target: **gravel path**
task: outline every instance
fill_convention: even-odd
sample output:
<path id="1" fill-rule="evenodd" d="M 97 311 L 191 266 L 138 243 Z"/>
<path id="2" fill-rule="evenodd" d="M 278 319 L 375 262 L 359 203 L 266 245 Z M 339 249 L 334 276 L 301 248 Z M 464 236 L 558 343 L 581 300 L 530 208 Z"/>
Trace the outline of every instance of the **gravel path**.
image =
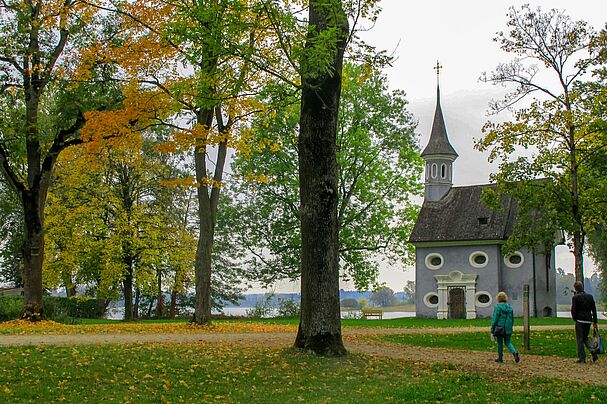
<path id="1" fill-rule="evenodd" d="M 607 358 L 601 357 L 597 363 L 576 364 L 574 359 L 521 354 L 521 363 L 515 364 L 511 356 L 507 355 L 503 364 L 494 363 L 495 353 L 420 347 L 361 340 L 358 336 L 416 333 L 437 333 L 488 332 L 487 327 L 467 327 L 465 328 L 417 329 L 398 329 L 394 328 L 376 329 L 356 329 L 348 328 L 344 330 L 344 339 L 348 351 L 423 364 L 450 363 L 459 369 L 482 373 L 487 375 L 523 379 L 541 376 L 597 385 L 607 386 Z M 67 335 L 0 335 L 0 346 L 51 345 L 110 344 L 157 343 L 228 343 L 242 346 L 289 347 L 295 339 L 295 333 L 237 333 L 231 334 L 195 333 L 193 334 L 89 334 Z M 551 326 L 549 327 L 533 327 L 533 329 L 573 329 L 568 326 Z"/>

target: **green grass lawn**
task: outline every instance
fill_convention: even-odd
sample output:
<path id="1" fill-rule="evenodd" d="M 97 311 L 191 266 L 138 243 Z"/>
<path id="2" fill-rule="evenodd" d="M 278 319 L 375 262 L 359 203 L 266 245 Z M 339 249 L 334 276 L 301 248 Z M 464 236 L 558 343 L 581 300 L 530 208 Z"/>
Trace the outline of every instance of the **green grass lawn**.
<path id="1" fill-rule="evenodd" d="M 462 371 L 449 364 L 428 366 L 411 365 L 402 361 L 372 358 L 360 355 L 350 355 L 344 358 L 324 358 L 292 351 L 260 348 L 238 348 L 223 344 L 213 345 L 191 344 L 164 345 L 148 344 L 144 345 L 116 345 L 64 347 L 24 347 L 0 348 L 0 402 L 134 402 L 138 403 L 159 402 L 290 403 L 295 402 L 330 403 L 437 402 L 553 402 L 560 399 L 569 402 L 582 402 L 592 399 L 607 402 L 607 389 L 545 378 L 522 380 L 512 377 L 493 376 Z"/>
<path id="2" fill-rule="evenodd" d="M 429 328 L 462 327 L 490 327 L 490 318 L 468 320 L 464 319 L 456 319 L 442 320 L 423 318 L 408 317 L 409 318 L 384 319 L 380 320 L 376 319 L 342 319 L 342 327 L 385 328 Z M 214 322 L 240 322 L 274 324 L 296 325 L 300 322 L 298 317 L 290 318 L 271 318 L 267 319 L 251 318 L 226 319 L 214 320 Z M 572 319 L 567 318 L 533 318 L 530 325 L 573 325 Z M 123 320 L 87 319 L 77 319 L 78 324 L 104 324 L 121 323 Z M 143 323 L 180 323 L 187 322 L 191 319 L 179 319 L 139 320 Z M 515 325 L 523 325 L 523 318 L 515 318 Z M 607 321 L 601 319 L 600 323 L 607 324 Z"/>
<path id="3" fill-rule="evenodd" d="M 410 334 L 392 335 L 374 338 L 380 340 L 409 345 L 429 347 L 436 347 L 482 351 L 487 351 L 496 352 L 497 342 L 491 340 L 489 332 L 484 333 L 468 332 L 469 333 L 447 334 L 430 334 L 418 335 Z M 571 330 L 552 330 L 532 331 L 530 337 L 530 349 L 528 353 L 536 355 L 557 356 L 571 358 L 577 358 L 574 331 L 573 326 Z M 523 332 L 515 332 L 512 338 L 512 342 L 519 351 L 526 352 L 523 348 Z"/>
<path id="4" fill-rule="evenodd" d="M 376 319 L 342 319 L 342 327 L 387 328 L 429 328 L 474 327 L 490 327 L 490 318 L 468 320 L 466 319 L 455 319 L 443 320 L 433 319 L 408 317 L 410 318 L 401 318 L 380 320 Z M 531 325 L 569 325 L 574 326 L 572 320 L 568 318 L 535 318 L 531 320 Z M 257 322 L 275 324 L 298 324 L 299 318 L 274 318 L 272 319 L 241 319 L 236 321 Z M 523 318 L 515 318 L 515 325 L 523 325 Z M 224 321 L 234 321 L 236 320 L 221 320 Z M 601 323 L 607 323 L 604 319 Z"/>

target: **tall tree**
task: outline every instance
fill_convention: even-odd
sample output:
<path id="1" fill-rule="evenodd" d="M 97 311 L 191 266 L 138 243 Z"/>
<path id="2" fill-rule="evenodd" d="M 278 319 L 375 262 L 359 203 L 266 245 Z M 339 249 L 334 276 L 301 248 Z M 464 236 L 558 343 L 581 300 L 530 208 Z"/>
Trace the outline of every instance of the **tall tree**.
<path id="1" fill-rule="evenodd" d="M 607 24 L 594 39 L 591 43 L 592 54 L 597 56 L 592 60 L 594 80 L 585 83 L 584 88 L 588 93 L 587 100 L 593 127 L 597 130 L 603 143 L 607 145 Z M 607 217 L 604 204 L 596 204 L 598 209 L 603 210 L 595 215 L 597 219 L 588 237 L 589 251 L 599 269 L 602 289 L 603 302 L 607 301 Z M 600 153 L 596 153 L 589 161 L 589 165 L 585 167 L 587 177 L 593 180 L 590 189 L 593 193 L 593 201 L 602 201 L 607 192 L 607 147 Z"/>
<path id="2" fill-rule="evenodd" d="M 221 190 L 229 148 L 239 146 L 238 138 L 245 130 L 248 116 L 265 108 L 254 101 L 257 85 L 268 76 L 281 77 L 287 80 L 289 68 L 281 57 L 273 61 L 272 55 L 278 51 L 277 40 L 268 35 L 272 26 L 262 11 L 267 2 L 234 0 L 176 1 L 153 1 L 121 3 L 114 11 L 123 16 L 126 33 L 123 44 L 111 51 L 128 75 L 138 81 L 142 92 L 146 92 L 153 98 L 160 92 L 171 98 L 171 105 L 158 112 L 158 124 L 166 125 L 174 129 L 173 137 L 164 147 L 163 151 L 192 150 L 195 167 L 195 185 L 197 190 L 199 235 L 195 262 L 196 292 L 195 322 L 201 324 L 211 322 L 213 250 Z M 149 56 L 142 62 L 140 56 L 142 52 Z"/>
<path id="3" fill-rule="evenodd" d="M 10 186 L 18 195 L 21 202 L 24 221 L 24 241 L 22 246 L 24 295 L 25 299 L 24 317 L 37 318 L 41 312 L 42 294 L 42 266 L 44 254 L 44 207 L 54 165 L 60 153 L 69 146 L 82 142 L 79 133 L 85 122 L 85 114 L 87 110 L 100 107 L 98 95 L 106 87 L 86 88 L 85 78 L 76 76 L 77 67 L 82 61 L 81 50 L 103 33 L 94 10 L 85 3 L 74 0 L 54 0 L 48 1 L 26 0 L 6 0 L 0 6 L 0 83 L 2 102 L 0 140 L 0 171 Z"/>
<path id="4" fill-rule="evenodd" d="M 605 148 L 605 142 L 598 141 L 596 128 L 591 125 L 581 85 L 586 78 L 589 60 L 585 58 L 593 32 L 584 21 L 573 21 L 562 11 L 552 10 L 545 12 L 525 5 L 519 10 L 512 7 L 508 14 L 508 31 L 499 33 L 496 39 L 502 49 L 517 56 L 512 62 L 501 64 L 491 73 L 482 78 L 494 84 L 515 86 L 502 101 L 491 106 L 494 112 L 517 107 L 512 121 L 497 123 L 487 123 L 483 130 L 485 135 L 476 145 L 479 150 L 490 150 L 490 160 L 500 160 L 500 172 L 491 177 L 508 193 L 542 195 L 531 199 L 539 203 L 528 208 L 546 214 L 542 219 L 566 230 L 574 252 L 576 279 L 583 280 L 583 255 L 586 235 L 594 210 L 589 195 L 591 182 L 581 176 L 590 157 Z M 523 149 L 532 151 L 513 159 L 512 152 Z M 522 104 L 522 99 L 531 95 L 535 96 L 529 105 Z M 519 199 L 520 206 L 529 205 L 529 200 Z M 541 177 L 548 181 L 535 181 Z M 547 228 L 540 225 L 540 232 Z"/>
<path id="5" fill-rule="evenodd" d="M 301 236 L 301 314 L 295 347 L 304 350 L 310 350 L 322 355 L 343 355 L 347 352 L 342 342 L 339 294 L 339 243 L 337 213 L 338 199 L 338 178 L 336 133 L 341 89 L 343 59 L 349 33 L 348 22 L 341 0 L 310 0 L 307 37 L 305 48 L 301 58 L 301 92 L 300 131 L 298 140 Z"/>
<path id="6" fill-rule="evenodd" d="M 412 117 L 406 110 L 407 101 L 401 91 L 388 91 L 387 78 L 366 65 L 345 64 L 337 134 L 338 189 L 338 216 L 341 271 L 343 279 L 352 279 L 358 290 L 366 290 L 376 282 L 379 261 L 385 260 L 402 265 L 409 259 L 407 238 L 417 213 L 418 206 L 411 199 L 422 190 L 418 180 L 422 166 L 414 133 L 415 124 Z M 299 104 L 294 101 L 293 105 L 283 108 L 269 120 L 256 120 L 252 128 L 250 152 L 246 155 L 239 154 L 232 163 L 232 173 L 245 181 L 232 181 L 227 190 L 233 194 L 232 244 L 247 248 L 249 259 L 246 264 L 253 279 L 269 285 L 282 278 L 299 279 L 301 242 L 299 228 L 297 165 L 297 136 L 299 116 Z"/>

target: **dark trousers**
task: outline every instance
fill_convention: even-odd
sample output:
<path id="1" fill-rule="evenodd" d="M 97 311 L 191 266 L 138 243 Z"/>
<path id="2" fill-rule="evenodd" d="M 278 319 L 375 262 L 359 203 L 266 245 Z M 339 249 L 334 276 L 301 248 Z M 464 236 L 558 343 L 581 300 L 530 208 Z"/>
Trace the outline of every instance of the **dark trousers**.
<path id="1" fill-rule="evenodd" d="M 591 326 L 591 323 L 581 323 L 576 320 L 575 327 L 576 338 L 578 357 L 581 360 L 585 360 L 586 355 L 584 346 L 592 353 L 592 349 L 588 338 Z"/>

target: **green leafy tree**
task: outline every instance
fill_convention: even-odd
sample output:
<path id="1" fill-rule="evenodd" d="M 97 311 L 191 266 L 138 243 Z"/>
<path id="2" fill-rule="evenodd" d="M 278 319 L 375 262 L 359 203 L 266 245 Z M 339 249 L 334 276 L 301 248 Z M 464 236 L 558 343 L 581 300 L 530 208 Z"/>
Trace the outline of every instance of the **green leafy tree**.
<path id="1" fill-rule="evenodd" d="M 511 8 L 508 14 L 508 31 L 499 33 L 496 40 L 504 51 L 516 55 L 513 61 L 501 64 L 491 73 L 482 77 L 485 81 L 515 88 L 502 100 L 491 106 L 495 113 L 507 108 L 514 110 L 514 119 L 510 121 L 485 124 L 484 137 L 477 144 L 478 150 L 490 150 L 490 161 L 500 161 L 500 171 L 491 178 L 498 184 L 497 193 L 512 195 L 517 199 L 521 220 L 509 246 L 545 247 L 554 237 L 555 229 L 565 229 L 574 254 L 576 279 L 583 280 L 583 256 L 586 234 L 596 220 L 597 212 L 604 209 L 604 203 L 594 198 L 592 188 L 596 179 L 586 175 L 585 167 L 595 153 L 603 154 L 606 143 L 593 124 L 583 85 L 590 61 L 585 57 L 594 32 L 582 21 L 572 21 L 564 12 L 553 10 L 547 12 L 524 5 L 520 10 Z M 527 149 L 527 155 L 512 157 L 513 152 Z M 523 98 L 534 96 L 528 105 L 522 103 Z"/>
<path id="2" fill-rule="evenodd" d="M 345 298 L 347 299 L 343 299 L 340 304 L 342 308 L 356 309 L 360 309 L 360 305 L 359 303 L 356 299 L 352 298 Z"/>
<path id="3" fill-rule="evenodd" d="M 21 251 L 23 235 L 23 216 L 20 203 L 17 198 L 17 194 L 5 183 L 2 177 L 0 177 L 0 282 L 6 282 L 11 284 L 16 287 L 22 286 L 21 270 L 22 262 L 22 258 Z"/>
<path id="4" fill-rule="evenodd" d="M 254 101 L 257 89 L 268 77 L 277 77 L 290 82 L 295 73 L 288 60 L 282 56 L 280 42 L 273 33 L 274 2 L 231 0 L 205 0 L 194 2 L 155 1 L 123 2 L 110 10 L 123 17 L 125 29 L 121 46 L 110 49 L 109 53 L 117 57 L 127 76 L 137 81 L 139 91 L 150 99 L 163 94 L 168 102 L 158 111 L 156 123 L 173 129 L 173 133 L 163 150 L 171 152 L 187 150 L 193 151 L 195 185 L 197 193 L 198 216 L 196 221 L 198 228 L 198 244 L 196 249 L 195 270 L 196 294 L 194 320 L 199 324 L 211 322 L 214 256 L 213 252 L 218 221 L 219 202 L 230 148 L 238 149 L 240 136 L 245 133 L 249 116 L 266 111 L 266 107 Z M 281 21 L 289 20 L 291 25 L 295 21 L 294 17 L 283 15 Z M 142 61 L 141 52 L 150 56 Z"/>
<path id="5" fill-rule="evenodd" d="M 394 304 L 396 299 L 394 295 L 394 291 L 390 288 L 386 286 L 383 286 L 374 291 L 371 295 L 369 300 L 376 305 L 384 307 L 390 306 Z"/>
<path id="6" fill-rule="evenodd" d="M 415 125 L 412 117 L 406 110 L 407 103 L 401 91 L 388 91 L 386 77 L 365 67 L 345 64 L 337 134 L 338 190 L 338 217 L 341 269 L 343 277 L 353 279 L 358 290 L 366 290 L 376 279 L 379 261 L 385 259 L 402 264 L 409 261 L 411 253 L 407 239 L 418 208 L 411 199 L 421 191 L 418 181 L 422 166 L 414 134 Z M 232 165 L 235 176 L 254 180 L 235 183 L 230 190 L 234 202 L 231 228 L 234 245 L 245 247 L 252 257 L 248 264 L 253 278 L 268 284 L 282 278 L 298 279 L 301 241 L 299 227 L 296 132 L 297 134 L 299 114 L 295 103 L 278 112 L 270 121 L 257 121 L 253 129 L 251 143 L 266 147 L 251 148 L 250 154 L 237 156 Z"/>
<path id="7" fill-rule="evenodd" d="M 404 295 L 403 303 L 408 304 L 414 304 L 415 302 L 415 296 L 416 286 L 415 281 L 411 280 L 409 280 L 403 289 Z"/>
<path id="8" fill-rule="evenodd" d="M 115 83 L 100 79 L 101 64 L 90 66 L 85 76 L 79 68 L 82 64 L 84 52 L 91 44 L 102 39 L 107 34 L 100 14 L 88 4 L 73 0 L 52 0 L 46 1 L 24 0 L 7 0 L 0 4 L 0 112 L 0 171 L 7 183 L 17 194 L 22 206 L 24 233 L 22 251 L 24 298 L 24 316 L 36 319 L 42 310 L 42 269 L 44 253 L 44 208 L 54 166 L 60 153 L 68 147 L 82 142 L 81 131 L 86 122 L 85 114 L 89 111 L 108 107 L 107 98 L 115 96 Z M 93 87 L 90 79 L 94 76 L 96 80 Z"/>
<path id="9" fill-rule="evenodd" d="M 595 80 L 585 83 L 584 89 L 590 94 L 587 98 L 590 108 L 592 123 L 603 140 L 607 145 L 607 26 L 594 39 L 591 44 L 592 55 L 597 55 L 592 61 Z M 600 274 L 602 296 L 603 302 L 607 302 L 607 224 L 605 220 L 605 212 L 596 216 L 600 218 L 588 236 L 589 252 L 594 259 Z M 595 201 L 602 200 L 607 192 L 607 185 L 605 180 L 607 169 L 607 159 L 604 152 L 593 155 L 589 161 L 589 165 L 584 167 L 587 171 L 587 176 L 595 180 L 590 188 L 593 192 Z"/>

